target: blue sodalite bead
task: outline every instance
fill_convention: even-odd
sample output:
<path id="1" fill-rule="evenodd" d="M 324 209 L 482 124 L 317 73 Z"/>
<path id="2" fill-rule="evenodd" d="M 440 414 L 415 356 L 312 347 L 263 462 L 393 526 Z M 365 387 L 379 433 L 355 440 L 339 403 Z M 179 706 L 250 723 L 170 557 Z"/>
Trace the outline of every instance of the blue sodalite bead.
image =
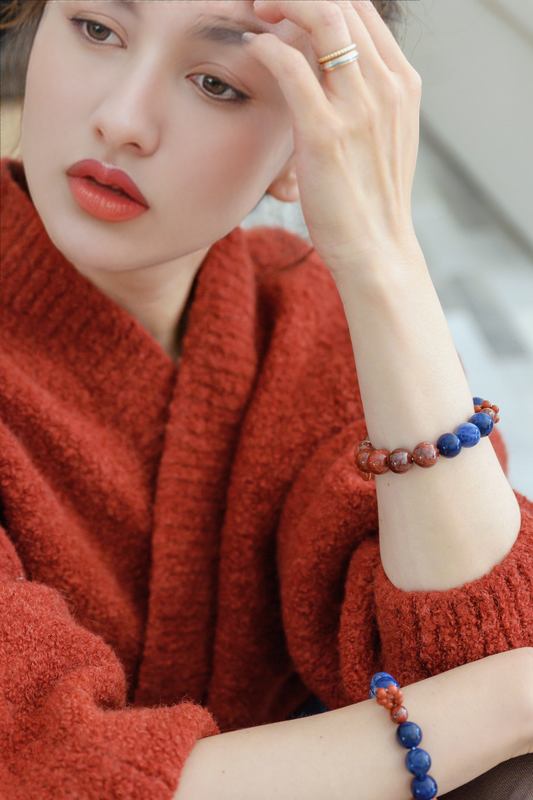
<path id="1" fill-rule="evenodd" d="M 427 775 L 422 778 L 414 777 L 411 783 L 411 790 L 414 800 L 431 800 L 436 797 L 438 789 L 436 782 L 431 776 Z"/>
<path id="2" fill-rule="evenodd" d="M 475 397 L 473 399 L 473 404 L 474 406 L 479 405 L 481 406 L 484 401 L 484 399 L 483 398 Z"/>
<path id="3" fill-rule="evenodd" d="M 376 692 L 378 688 L 386 688 L 392 684 L 399 688 L 399 684 L 393 676 L 385 672 L 379 672 L 374 674 L 370 682 L 370 690 L 369 695 L 370 699 L 376 698 Z"/>
<path id="4" fill-rule="evenodd" d="M 418 746 L 422 738 L 422 731 L 416 723 L 410 721 L 406 721 L 399 725 L 396 732 L 396 738 L 400 745 L 408 749 L 414 748 Z"/>
<path id="5" fill-rule="evenodd" d="M 478 412 L 472 416 L 469 420 L 469 422 L 475 425 L 479 428 L 481 437 L 489 436 L 492 431 L 495 424 L 492 419 L 489 415 L 482 412 Z"/>
<path id="6" fill-rule="evenodd" d="M 481 435 L 479 428 L 475 424 L 468 422 L 459 425 L 455 430 L 455 434 L 459 439 L 463 447 L 469 448 L 474 446 L 479 442 Z"/>
<path id="7" fill-rule="evenodd" d="M 437 441 L 436 446 L 440 455 L 447 458 L 451 458 L 455 457 L 460 453 L 462 446 L 460 439 L 453 433 L 448 433 L 441 435 Z"/>
<path id="8" fill-rule="evenodd" d="M 429 755 L 425 750 L 417 748 L 412 748 L 406 755 L 405 761 L 408 771 L 417 777 L 424 777 L 430 768 L 431 766 L 431 759 Z"/>

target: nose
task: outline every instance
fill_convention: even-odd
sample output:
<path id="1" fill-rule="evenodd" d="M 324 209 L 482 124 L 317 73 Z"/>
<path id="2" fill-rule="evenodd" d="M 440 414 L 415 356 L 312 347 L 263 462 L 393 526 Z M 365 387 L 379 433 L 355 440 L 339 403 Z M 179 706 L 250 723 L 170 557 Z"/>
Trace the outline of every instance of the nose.
<path id="1" fill-rule="evenodd" d="M 111 89 L 106 86 L 106 92 L 94 113 L 92 123 L 97 137 L 104 140 L 112 151 L 128 148 L 132 149 L 142 156 L 152 155 L 160 144 L 162 119 L 159 114 L 160 95 L 153 70 L 151 70 L 146 65 L 144 69 L 133 70 L 119 77 Z"/>

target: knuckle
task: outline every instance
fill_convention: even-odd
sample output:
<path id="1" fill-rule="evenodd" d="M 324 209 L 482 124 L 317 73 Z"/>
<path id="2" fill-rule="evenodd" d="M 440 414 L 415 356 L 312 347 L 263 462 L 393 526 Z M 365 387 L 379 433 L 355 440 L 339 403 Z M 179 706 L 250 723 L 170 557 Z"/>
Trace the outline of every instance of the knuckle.
<path id="1" fill-rule="evenodd" d="M 307 77 L 308 67 L 309 69 L 309 63 L 303 53 L 292 48 L 292 52 L 287 53 L 285 68 L 292 71 L 295 75 L 301 75 L 302 80 Z"/>
<path id="2" fill-rule="evenodd" d="M 325 4 L 321 4 L 320 11 L 320 21 L 322 25 L 329 29 L 338 30 L 342 22 L 343 24 L 344 16 L 342 10 L 335 2 L 326 2 Z"/>
<path id="3" fill-rule="evenodd" d="M 382 85 L 382 95 L 392 109 L 400 109 L 421 94 L 421 80 L 417 73 L 413 75 L 404 76 L 391 74 L 388 80 L 384 81 Z"/>
<path id="4" fill-rule="evenodd" d="M 381 88 L 381 94 L 385 101 L 392 107 L 400 106 L 404 92 L 404 87 L 401 81 L 396 78 L 392 73 L 386 79 L 382 81 Z"/>
<path id="5" fill-rule="evenodd" d="M 412 92 L 421 92 L 422 86 L 422 79 L 419 73 L 415 70 L 411 69 L 408 75 L 406 83 L 408 89 Z"/>
<path id="6" fill-rule="evenodd" d="M 320 125 L 316 127 L 314 138 L 316 147 L 323 153 L 329 151 L 333 145 L 342 138 L 344 130 L 342 123 L 333 115 L 329 115 L 326 119 L 322 118 Z"/>
<path id="7" fill-rule="evenodd" d="M 374 131 L 378 123 L 379 112 L 378 103 L 370 99 L 363 107 L 359 117 L 359 125 L 363 125 L 363 128 Z"/>
<path id="8" fill-rule="evenodd" d="M 304 54 L 300 51 L 294 48 L 287 48 L 279 47 L 276 56 L 278 65 L 281 69 L 298 75 L 308 67 L 308 63 Z M 279 44 L 279 38 L 276 42 L 276 46 Z M 271 34 L 263 34 L 262 37 Z M 275 41 L 278 38 L 273 36 Z"/>
<path id="9" fill-rule="evenodd" d="M 352 120 L 351 123 L 352 128 L 356 131 L 367 130 L 373 130 L 376 126 L 379 115 L 379 104 L 373 97 L 366 97 L 358 106 L 357 113 Z"/>

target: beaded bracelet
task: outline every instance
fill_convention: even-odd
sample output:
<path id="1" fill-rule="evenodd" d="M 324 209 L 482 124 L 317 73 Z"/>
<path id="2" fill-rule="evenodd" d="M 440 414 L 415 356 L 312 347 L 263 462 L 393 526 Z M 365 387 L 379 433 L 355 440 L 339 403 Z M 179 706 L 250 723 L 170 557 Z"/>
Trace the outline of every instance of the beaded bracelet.
<path id="1" fill-rule="evenodd" d="M 424 750 L 418 747 L 422 738 L 422 733 L 420 728 L 416 723 L 408 721 L 408 712 L 403 706 L 403 693 L 397 681 L 389 674 L 385 672 L 378 672 L 372 677 L 370 685 L 370 698 L 376 698 L 379 704 L 390 710 L 391 720 L 398 725 L 396 736 L 398 743 L 409 751 L 406 755 L 405 761 L 407 769 L 414 777 L 411 782 L 411 792 L 415 800 L 431 800 L 436 797 L 438 789 L 436 782 L 427 772 L 431 766 L 431 760 L 429 754 Z"/>
<path id="2" fill-rule="evenodd" d="M 390 452 L 383 449 L 375 449 L 367 438 L 358 445 L 355 455 L 355 462 L 362 478 L 367 481 L 375 475 L 381 475 L 391 471 L 397 474 L 403 474 L 412 468 L 413 464 L 426 468 L 434 466 L 440 456 L 447 458 L 455 458 L 463 447 L 473 447 L 484 437 L 489 436 L 492 432 L 495 424 L 499 422 L 499 407 L 486 400 L 477 397 L 473 398 L 475 412 L 468 422 L 460 424 L 453 433 L 446 433 L 440 436 L 435 446 L 428 442 L 422 442 L 415 447 L 412 453 L 403 448 L 398 448 Z"/>

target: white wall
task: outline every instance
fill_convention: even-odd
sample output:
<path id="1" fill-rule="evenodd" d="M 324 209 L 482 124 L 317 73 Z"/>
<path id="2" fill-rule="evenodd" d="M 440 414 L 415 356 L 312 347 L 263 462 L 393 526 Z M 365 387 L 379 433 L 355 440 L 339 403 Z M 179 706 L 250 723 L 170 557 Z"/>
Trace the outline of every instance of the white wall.
<path id="1" fill-rule="evenodd" d="M 533 246 L 533 0 L 412 0 L 406 3 L 410 20 L 404 51 L 423 78 L 422 119 L 432 133 L 457 161 L 466 173 Z"/>

